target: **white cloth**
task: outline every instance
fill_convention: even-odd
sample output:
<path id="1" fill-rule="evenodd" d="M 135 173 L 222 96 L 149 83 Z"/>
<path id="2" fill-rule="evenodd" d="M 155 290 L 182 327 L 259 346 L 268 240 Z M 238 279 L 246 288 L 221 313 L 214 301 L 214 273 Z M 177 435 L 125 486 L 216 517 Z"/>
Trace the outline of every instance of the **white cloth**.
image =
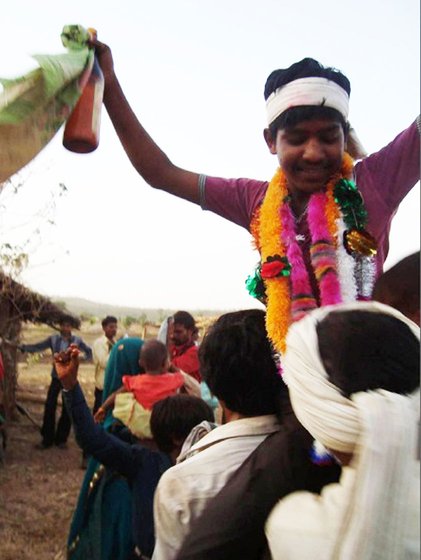
<path id="1" fill-rule="evenodd" d="M 340 112 L 347 122 L 349 109 L 349 97 L 346 91 L 335 82 L 322 77 L 307 77 L 294 80 L 274 91 L 268 98 L 266 102 L 267 118 L 268 126 L 280 115 L 288 109 L 299 106 L 324 106 L 333 108 Z"/>
<path id="2" fill-rule="evenodd" d="M 159 481 L 154 500 L 154 514 L 156 541 L 153 560 L 172 560 L 175 556 L 189 530 L 192 523 L 204 510 L 208 501 L 222 489 L 230 477 L 265 438 L 281 428 L 274 414 L 256 417 L 236 420 L 215 428 L 191 447 L 191 456 L 165 472 Z"/>
<path id="3" fill-rule="evenodd" d="M 95 388 L 102 390 L 104 386 L 104 378 L 105 370 L 107 363 L 110 351 L 110 343 L 108 339 L 105 335 L 103 335 L 94 341 L 92 349 L 93 351 L 93 359 L 95 366 Z"/>
<path id="4" fill-rule="evenodd" d="M 340 482 L 326 486 L 320 495 L 304 492 L 294 492 L 280 501 L 272 511 L 266 524 L 266 535 L 270 545 L 272 560 L 331 560 L 332 536 L 338 534 L 344 508 L 351 499 L 355 481 L 356 472 L 354 468 L 344 467 Z M 404 537 L 404 551 L 402 556 L 398 556 L 395 560 L 420 560 L 420 519 L 419 510 L 420 482 L 419 463 L 414 461 L 411 476 L 411 492 L 407 506 L 409 514 Z"/>
<path id="5" fill-rule="evenodd" d="M 341 452 L 354 453 L 357 460 L 354 484 L 348 502 L 343 504 L 341 531 L 332 535 L 327 558 L 358 560 L 379 558 L 392 560 L 401 558 L 403 542 L 409 516 L 408 503 L 412 489 L 412 471 L 416 456 L 416 446 L 419 416 L 419 390 L 409 397 L 382 390 L 360 392 L 347 399 L 329 380 L 320 357 L 316 328 L 317 324 L 329 314 L 341 311 L 359 310 L 390 315 L 405 323 L 419 340 L 419 327 L 393 308 L 374 302 L 360 303 L 319 308 L 291 327 L 287 339 L 287 349 L 284 361 L 284 378 L 288 386 L 292 404 L 297 417 L 306 429 L 327 448 Z M 279 508 L 277 515 L 286 515 Z"/>

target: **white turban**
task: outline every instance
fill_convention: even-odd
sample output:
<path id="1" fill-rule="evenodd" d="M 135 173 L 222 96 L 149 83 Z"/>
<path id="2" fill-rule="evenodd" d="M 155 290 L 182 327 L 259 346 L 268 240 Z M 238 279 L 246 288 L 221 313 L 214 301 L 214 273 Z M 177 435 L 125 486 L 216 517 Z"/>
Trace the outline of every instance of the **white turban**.
<path id="1" fill-rule="evenodd" d="M 340 533 L 331 556 L 343 560 L 362 560 L 378 558 L 382 560 L 399 559 L 405 529 L 408 498 L 410 494 L 413 466 L 416 459 L 419 415 L 419 389 L 411 395 L 407 396 L 380 389 L 356 393 L 347 399 L 329 379 L 320 357 L 318 339 L 316 330 L 317 324 L 331 313 L 347 311 L 366 311 L 393 316 L 407 325 L 419 341 L 420 334 L 417 325 L 393 308 L 376 302 L 359 302 L 317 309 L 290 327 L 287 339 L 287 348 L 283 364 L 285 381 L 288 386 L 292 404 L 296 415 L 305 428 L 321 443 L 329 449 L 354 454 L 353 465 L 356 471 L 355 487 L 350 502 L 345 509 Z"/>

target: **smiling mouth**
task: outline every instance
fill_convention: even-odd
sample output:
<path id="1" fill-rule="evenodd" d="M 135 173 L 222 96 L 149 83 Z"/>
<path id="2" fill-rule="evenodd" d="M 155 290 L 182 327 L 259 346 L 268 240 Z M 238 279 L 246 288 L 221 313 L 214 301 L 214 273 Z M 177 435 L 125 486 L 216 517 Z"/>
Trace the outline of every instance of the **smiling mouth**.
<path id="1" fill-rule="evenodd" d="M 325 181 L 327 178 L 329 174 L 327 170 L 323 168 L 313 168 L 311 169 L 302 169 L 300 170 L 300 174 L 303 178 L 307 178 L 311 180 L 320 180 Z"/>

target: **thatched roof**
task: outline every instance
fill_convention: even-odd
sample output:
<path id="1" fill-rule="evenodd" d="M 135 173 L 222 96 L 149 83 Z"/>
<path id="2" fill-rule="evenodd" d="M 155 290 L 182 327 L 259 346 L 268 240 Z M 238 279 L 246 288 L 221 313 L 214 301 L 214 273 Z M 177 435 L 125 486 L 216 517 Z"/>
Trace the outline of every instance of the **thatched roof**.
<path id="1" fill-rule="evenodd" d="M 6 275 L 0 270 L 0 304 L 7 305 L 9 309 L 9 313 L 22 321 L 27 321 L 37 323 L 43 323 L 55 328 L 63 321 L 67 321 L 76 329 L 80 329 L 80 319 L 55 304 L 48 298 L 30 290 L 26 287 Z"/>

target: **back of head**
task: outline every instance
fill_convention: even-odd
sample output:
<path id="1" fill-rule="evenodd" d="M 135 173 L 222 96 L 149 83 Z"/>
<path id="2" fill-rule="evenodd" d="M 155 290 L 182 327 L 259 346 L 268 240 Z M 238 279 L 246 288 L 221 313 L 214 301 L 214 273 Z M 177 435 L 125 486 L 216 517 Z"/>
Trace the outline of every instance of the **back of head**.
<path id="1" fill-rule="evenodd" d="M 161 451 L 168 453 L 172 451 L 177 445 L 181 446 L 184 441 L 194 427 L 204 421 L 214 422 L 214 417 L 212 409 L 200 398 L 182 394 L 168 397 L 156 403 L 153 407 L 150 422 L 151 431 L 154 439 Z"/>
<path id="2" fill-rule="evenodd" d="M 148 339 L 143 345 L 140 352 L 140 358 L 141 364 L 146 372 L 150 371 L 154 372 L 160 370 L 165 364 L 168 357 L 168 352 L 166 346 L 162 342 L 157 339 Z"/>
<path id="3" fill-rule="evenodd" d="M 265 313 L 257 309 L 252 309 L 225 314 L 221 316 L 208 331 L 204 338 L 199 351 L 201 374 L 213 394 L 225 404 L 228 409 L 246 416 L 255 416 L 280 413 L 280 402 L 287 392 L 278 371 L 273 356 L 272 348 L 267 337 L 265 325 Z"/>
<path id="4" fill-rule="evenodd" d="M 373 292 L 372 299 L 395 308 L 419 325 L 420 323 L 420 253 L 419 251 L 404 258 L 387 271 L 382 274 L 376 282 Z"/>
<path id="5" fill-rule="evenodd" d="M 420 355 L 419 342 L 407 325 L 395 317 L 381 313 L 354 310 L 331 313 L 317 324 L 316 328 L 321 359 L 331 382 L 347 397 L 357 392 L 381 389 L 404 395 L 412 393 L 419 385 L 419 367 Z"/>
<path id="6" fill-rule="evenodd" d="M 338 70 L 332 67 L 325 67 L 317 61 L 311 58 L 305 58 L 285 69 L 279 69 L 272 72 L 267 79 L 264 91 L 264 96 L 269 106 L 270 98 L 274 96 L 284 88 L 297 80 L 320 78 L 324 79 L 338 86 L 343 93 L 343 97 L 349 98 L 351 89 L 349 79 Z M 300 87 L 299 97 L 301 102 L 287 103 L 286 110 L 281 111 L 275 111 L 269 119 L 269 129 L 274 137 L 277 130 L 294 126 L 301 121 L 319 118 L 326 118 L 334 120 L 342 124 L 344 130 L 348 131 L 347 117 L 336 108 L 336 103 L 330 104 L 328 99 L 322 95 L 319 103 L 306 102 L 303 94 L 306 90 L 307 84 L 304 88 Z"/>
<path id="7" fill-rule="evenodd" d="M 183 325 L 186 329 L 193 330 L 194 330 L 196 326 L 194 317 L 189 313 L 186 311 L 177 311 L 173 316 L 173 323 L 175 324 L 179 324 Z"/>

